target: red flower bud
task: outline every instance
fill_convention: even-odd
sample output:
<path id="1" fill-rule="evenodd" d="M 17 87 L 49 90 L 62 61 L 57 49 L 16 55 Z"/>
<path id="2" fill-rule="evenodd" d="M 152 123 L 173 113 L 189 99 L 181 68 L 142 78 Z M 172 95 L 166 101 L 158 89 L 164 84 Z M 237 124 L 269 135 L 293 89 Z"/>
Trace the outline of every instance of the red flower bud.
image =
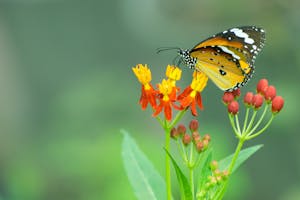
<path id="1" fill-rule="evenodd" d="M 262 95 L 258 93 L 259 94 L 256 94 L 254 95 L 252 101 L 252 105 L 256 108 L 254 109 L 259 109 L 262 105 L 264 101 L 264 99 Z"/>
<path id="2" fill-rule="evenodd" d="M 205 134 L 203 138 L 205 140 L 206 140 L 210 141 L 211 139 L 211 138 L 209 134 Z"/>
<path id="3" fill-rule="evenodd" d="M 199 133 L 197 132 L 199 131 L 195 131 L 192 133 L 192 137 L 195 142 L 199 141 L 201 138 Z"/>
<path id="4" fill-rule="evenodd" d="M 214 160 L 210 163 L 210 167 L 212 171 L 215 171 L 218 167 L 218 162 L 215 160 Z"/>
<path id="5" fill-rule="evenodd" d="M 235 97 L 239 97 L 241 93 L 240 88 L 237 89 L 232 91 L 232 93 L 234 96 Z"/>
<path id="6" fill-rule="evenodd" d="M 284 104 L 284 99 L 280 96 L 275 96 L 277 97 L 273 98 L 272 103 L 272 112 L 275 113 L 280 112 L 280 111 L 282 108 Z"/>
<path id="7" fill-rule="evenodd" d="M 253 96 L 254 96 L 252 92 L 247 92 L 244 97 L 244 103 L 247 105 L 251 105 L 252 103 Z"/>
<path id="8" fill-rule="evenodd" d="M 177 128 L 178 135 L 184 135 L 186 132 L 186 128 L 183 124 L 179 124 Z"/>
<path id="9" fill-rule="evenodd" d="M 204 150 L 207 149 L 207 148 L 209 144 L 209 140 L 205 139 L 201 142 L 203 143 Z"/>
<path id="10" fill-rule="evenodd" d="M 264 93 L 268 86 L 268 80 L 266 79 L 262 79 L 258 82 L 257 87 L 257 92 L 263 94 L 264 94 Z"/>
<path id="11" fill-rule="evenodd" d="M 171 137 L 171 138 L 176 139 L 177 139 L 177 138 L 179 134 L 176 128 L 172 128 L 170 133 Z"/>
<path id="12" fill-rule="evenodd" d="M 234 115 L 236 115 L 238 113 L 239 109 L 239 105 L 237 101 L 233 101 L 229 103 L 228 106 L 228 112 Z"/>
<path id="13" fill-rule="evenodd" d="M 199 124 L 198 120 L 194 119 L 193 121 L 192 119 L 189 125 L 190 130 L 193 132 L 197 130 L 199 126 Z"/>
<path id="14" fill-rule="evenodd" d="M 199 140 L 196 144 L 196 148 L 199 153 L 203 150 L 203 143 L 200 141 Z"/>
<path id="15" fill-rule="evenodd" d="M 271 85 L 271 86 L 268 87 L 265 91 L 264 95 L 266 100 L 272 100 L 276 95 L 276 88 L 275 87 Z"/>
<path id="16" fill-rule="evenodd" d="M 183 144 L 186 146 L 191 142 L 191 138 L 189 134 L 184 134 L 183 138 L 182 139 Z"/>
<path id="17" fill-rule="evenodd" d="M 231 92 L 224 92 L 224 94 L 222 98 L 223 102 L 227 105 L 228 104 L 234 100 L 234 94 Z"/>

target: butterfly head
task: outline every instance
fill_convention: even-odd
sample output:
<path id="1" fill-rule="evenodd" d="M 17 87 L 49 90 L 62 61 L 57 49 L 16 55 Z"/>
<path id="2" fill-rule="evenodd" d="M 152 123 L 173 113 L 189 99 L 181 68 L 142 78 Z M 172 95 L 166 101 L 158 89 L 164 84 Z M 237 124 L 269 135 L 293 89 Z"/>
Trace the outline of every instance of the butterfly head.
<path id="1" fill-rule="evenodd" d="M 192 69 L 194 68 L 197 61 L 197 58 L 195 58 L 191 57 L 190 52 L 190 50 L 186 49 L 180 49 L 178 50 L 178 54 L 181 58 L 181 61 L 187 66 Z"/>

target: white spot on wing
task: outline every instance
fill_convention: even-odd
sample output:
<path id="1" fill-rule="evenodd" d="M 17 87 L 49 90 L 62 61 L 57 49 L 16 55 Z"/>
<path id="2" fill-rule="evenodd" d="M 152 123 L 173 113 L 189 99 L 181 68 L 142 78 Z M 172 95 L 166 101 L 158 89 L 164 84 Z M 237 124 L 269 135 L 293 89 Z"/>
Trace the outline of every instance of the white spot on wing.
<path id="1" fill-rule="evenodd" d="M 232 51 L 227 48 L 228 47 L 222 46 L 218 46 L 221 50 L 222 48 L 222 51 L 231 55 L 235 58 L 239 60 L 241 58 L 237 55 Z"/>
<path id="2" fill-rule="evenodd" d="M 230 29 L 230 32 L 233 32 L 237 37 L 244 38 L 245 43 L 252 44 L 254 43 L 254 40 L 252 38 L 251 39 L 247 33 L 243 32 L 243 30 L 238 28 L 234 28 Z"/>

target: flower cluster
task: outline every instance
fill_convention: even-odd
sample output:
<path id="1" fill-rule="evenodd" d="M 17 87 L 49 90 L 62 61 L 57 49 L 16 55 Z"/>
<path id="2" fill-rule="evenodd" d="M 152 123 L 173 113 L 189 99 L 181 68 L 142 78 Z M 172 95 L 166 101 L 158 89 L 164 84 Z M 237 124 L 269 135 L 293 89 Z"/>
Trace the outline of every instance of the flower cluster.
<path id="1" fill-rule="evenodd" d="M 195 119 L 190 121 L 189 125 L 189 129 L 190 133 L 187 132 L 187 128 L 182 124 L 178 124 L 177 128 L 172 128 L 170 133 L 172 138 L 177 141 L 177 142 L 181 148 L 181 152 L 186 152 L 182 154 L 183 159 L 187 162 L 188 161 L 187 157 L 186 153 L 187 153 L 185 148 L 189 146 L 191 143 L 194 147 L 191 149 L 195 149 L 197 152 L 199 154 L 203 152 L 208 149 L 211 139 L 210 135 L 208 134 L 201 136 L 199 132 L 198 133 L 199 124 L 198 120 Z M 195 163 L 191 165 L 193 165 L 196 163 L 194 159 L 193 161 L 189 161 Z"/>
<path id="2" fill-rule="evenodd" d="M 257 110 L 260 109 L 264 102 L 268 104 L 272 104 L 271 111 L 275 114 L 279 112 L 283 107 L 284 103 L 284 99 L 280 96 L 276 96 L 276 88 L 272 85 L 269 86 L 268 83 L 267 79 L 262 79 L 258 82 L 257 87 L 257 92 L 258 93 L 254 94 L 251 92 L 247 92 L 244 97 L 244 104 L 249 107 L 252 107 Z M 228 111 L 230 113 L 234 115 L 238 113 L 239 109 L 239 105 L 236 99 L 240 94 L 240 89 L 239 89 L 232 92 L 225 92 L 222 98 L 224 103 L 227 105 Z"/>
<path id="3" fill-rule="evenodd" d="M 218 162 L 214 160 L 214 161 L 211 162 L 209 168 L 210 166 L 211 175 L 208 176 L 207 179 L 205 186 L 197 193 L 197 197 L 200 199 L 204 199 L 202 198 L 205 197 L 209 191 L 214 190 L 216 186 L 219 186 L 227 180 L 229 176 L 229 174 L 228 170 L 221 171 L 219 168 L 218 163 Z"/>
<path id="4" fill-rule="evenodd" d="M 240 107 L 238 100 L 240 93 L 239 89 L 232 92 L 225 92 L 222 98 L 223 102 L 227 106 L 228 112 L 230 116 L 231 123 L 237 136 L 242 137 L 243 136 L 246 140 L 251 139 L 257 136 L 263 132 L 271 123 L 273 119 L 274 115 L 280 112 L 283 107 L 284 103 L 284 99 L 276 94 L 276 89 L 273 85 L 269 85 L 268 80 L 266 79 L 261 79 L 258 83 L 256 89 L 257 93 L 248 92 L 244 95 L 243 100 L 244 104 L 246 107 L 246 114 L 243 127 L 239 127 L 239 121 L 237 117 Z M 254 133 L 261 123 L 262 123 L 263 119 L 266 115 L 268 109 L 270 109 L 272 115 L 267 124 L 261 130 L 256 133 Z M 257 116 L 257 113 L 265 103 L 265 108 L 260 117 L 255 125 L 254 124 L 255 120 Z M 251 119 L 248 124 L 248 117 L 250 108 L 254 111 Z"/>
<path id="5" fill-rule="evenodd" d="M 154 88 L 150 82 L 152 78 L 150 69 L 146 65 L 138 64 L 137 66 L 132 68 L 132 69 L 142 86 L 141 93 L 140 101 L 139 102 L 143 110 L 146 109 L 147 105 L 150 104 L 154 111 L 153 116 L 155 117 L 163 111 L 164 111 L 165 119 L 169 121 L 172 119 L 172 108 L 179 110 L 184 110 L 190 107 L 191 111 L 194 116 L 197 116 L 197 112 L 196 107 L 197 106 L 201 109 L 203 109 L 202 101 L 200 93 L 205 87 L 208 79 L 206 75 L 200 72 L 196 71 L 193 74 L 193 79 L 191 84 L 180 94 L 177 94 L 180 92 L 180 88 L 176 86 L 176 82 L 181 79 L 181 70 L 177 67 L 168 65 L 166 71 L 166 77 L 168 78 L 162 80 L 162 82 L 157 84 L 157 89 Z"/>

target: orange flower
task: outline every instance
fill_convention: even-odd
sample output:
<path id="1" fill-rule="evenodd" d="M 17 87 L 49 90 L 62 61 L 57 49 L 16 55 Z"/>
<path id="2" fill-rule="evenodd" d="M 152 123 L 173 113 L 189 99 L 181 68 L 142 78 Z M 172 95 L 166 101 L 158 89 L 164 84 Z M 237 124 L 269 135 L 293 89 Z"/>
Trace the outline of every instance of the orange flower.
<path id="1" fill-rule="evenodd" d="M 203 109 L 202 100 L 200 92 L 204 89 L 207 83 L 208 79 L 208 77 L 203 73 L 198 71 L 194 71 L 193 75 L 193 79 L 191 84 L 179 95 L 177 99 L 178 99 L 180 103 L 183 108 L 187 108 L 189 105 L 194 116 L 197 116 L 196 104 L 201 109 Z"/>
<path id="2" fill-rule="evenodd" d="M 159 92 L 159 98 L 160 102 L 158 106 L 155 108 L 155 112 L 153 114 L 154 117 L 164 110 L 164 114 L 166 119 L 168 121 L 172 119 L 172 107 L 173 107 L 178 110 L 183 109 L 175 104 L 176 98 L 176 93 L 179 89 L 176 86 L 176 81 L 180 79 L 181 75 L 181 71 L 180 69 L 175 67 L 176 66 L 168 66 L 167 68 L 166 75 L 168 78 L 167 80 L 165 79 L 162 80 L 162 83 L 158 84 Z"/>
<path id="3" fill-rule="evenodd" d="M 137 66 L 132 68 L 133 71 L 136 76 L 141 84 L 142 84 L 141 95 L 140 100 L 139 102 L 143 110 L 145 110 L 149 102 L 152 107 L 152 108 L 156 108 L 157 104 L 156 105 L 156 100 L 158 92 L 154 90 L 153 86 L 150 83 L 151 79 L 152 79 L 150 70 L 147 66 L 147 65 L 138 64 Z"/>

